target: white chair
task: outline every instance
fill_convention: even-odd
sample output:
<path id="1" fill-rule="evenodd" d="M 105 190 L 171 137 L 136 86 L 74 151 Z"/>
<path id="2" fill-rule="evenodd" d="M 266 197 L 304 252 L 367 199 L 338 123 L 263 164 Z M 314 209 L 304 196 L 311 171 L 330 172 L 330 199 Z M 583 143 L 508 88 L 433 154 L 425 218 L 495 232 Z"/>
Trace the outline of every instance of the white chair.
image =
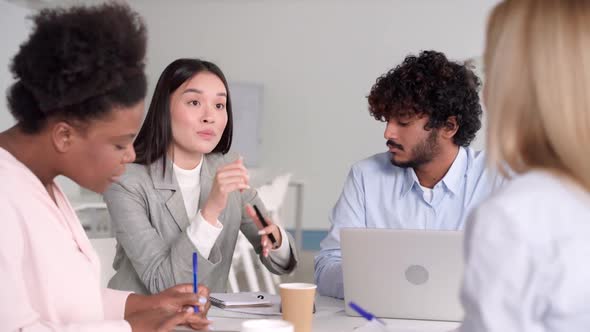
<path id="1" fill-rule="evenodd" d="M 240 292 L 240 289 L 237 277 L 237 272 L 243 271 L 245 275 L 248 287 L 248 291 L 256 292 L 260 291 L 255 265 L 255 261 L 259 261 L 258 257 L 254 257 L 254 252 L 250 243 L 242 233 L 239 233 L 230 268 L 228 279 L 230 286 L 231 292 Z"/>
<path id="2" fill-rule="evenodd" d="M 265 206 L 271 215 L 271 217 L 275 224 L 281 224 L 280 218 L 279 211 L 283 204 L 287 193 L 290 181 L 292 174 L 288 173 L 286 174 L 280 175 L 273 179 L 272 183 L 257 188 L 258 193 Z"/>
<path id="3" fill-rule="evenodd" d="M 257 190 L 260 197 L 270 214 L 271 218 L 275 224 L 283 226 L 280 214 L 280 210 L 285 200 L 292 174 L 290 173 L 286 173 L 275 178 L 270 184 L 259 187 Z M 276 286 L 281 282 L 280 277 L 269 272 L 262 264 L 259 259 L 257 262 L 260 268 L 267 291 L 272 294 L 276 294 Z"/>
<path id="4" fill-rule="evenodd" d="M 110 216 L 106 204 L 103 202 L 90 202 L 73 203 L 74 209 L 79 219 L 87 234 L 91 238 L 96 238 L 113 237 L 110 222 Z"/>
<path id="5" fill-rule="evenodd" d="M 116 272 L 112 267 L 116 252 L 116 240 L 112 235 L 110 224 L 110 217 L 105 203 L 100 201 L 90 201 L 79 203 L 74 205 L 74 209 L 80 220 L 87 234 L 90 238 L 90 241 L 100 260 L 101 269 L 100 282 L 101 287 L 107 287 L 108 282 Z"/>
<path id="6" fill-rule="evenodd" d="M 115 273 L 115 271 L 112 267 L 116 252 L 116 246 L 117 242 L 115 238 L 91 238 L 90 241 L 99 258 L 101 266 L 101 276 L 100 274 L 101 281 L 100 285 L 106 289 L 108 282 L 112 277 Z"/>
<path id="7" fill-rule="evenodd" d="M 257 257 L 249 241 L 240 233 L 238 237 L 230 270 L 229 277 L 230 291 L 239 293 L 240 289 L 236 275 L 236 271 L 243 271 L 248 285 L 248 291 L 256 292 L 261 290 L 258 280 L 257 269 L 261 275 L 267 292 L 271 294 L 276 294 L 276 286 L 280 281 L 280 277 L 270 273 Z M 292 174 L 284 174 L 275 178 L 270 184 L 261 186 L 257 190 L 260 197 L 268 211 L 273 222 L 278 225 L 281 225 L 280 216 L 280 209 L 285 199 L 291 175 Z"/>

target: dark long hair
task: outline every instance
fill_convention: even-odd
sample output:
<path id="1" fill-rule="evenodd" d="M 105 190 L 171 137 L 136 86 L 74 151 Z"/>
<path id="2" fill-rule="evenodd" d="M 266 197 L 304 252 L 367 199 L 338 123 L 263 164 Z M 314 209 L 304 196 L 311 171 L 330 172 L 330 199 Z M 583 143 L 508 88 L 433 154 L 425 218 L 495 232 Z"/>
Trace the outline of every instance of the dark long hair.
<path id="1" fill-rule="evenodd" d="M 212 152 L 227 153 L 231 147 L 233 127 L 231 102 L 230 93 L 226 79 L 220 68 L 211 62 L 195 59 L 177 59 L 165 68 L 159 79 L 154 92 L 145 121 L 134 143 L 136 154 L 136 163 L 149 165 L 161 158 L 165 171 L 166 159 L 166 154 L 172 141 L 172 133 L 170 109 L 170 96 L 181 85 L 192 77 L 202 72 L 209 72 L 215 74 L 223 83 L 227 92 L 227 98 L 226 109 L 228 120 L 220 141 Z"/>

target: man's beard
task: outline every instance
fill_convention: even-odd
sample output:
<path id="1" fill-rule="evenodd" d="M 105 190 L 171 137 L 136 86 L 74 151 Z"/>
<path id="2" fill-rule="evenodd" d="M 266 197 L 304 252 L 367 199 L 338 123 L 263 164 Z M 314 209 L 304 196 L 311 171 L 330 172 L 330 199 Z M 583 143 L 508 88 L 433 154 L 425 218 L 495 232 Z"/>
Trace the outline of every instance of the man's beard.
<path id="1" fill-rule="evenodd" d="M 395 166 L 403 168 L 411 168 L 416 169 L 423 165 L 428 163 L 432 161 L 434 157 L 438 155 L 439 151 L 439 145 L 437 140 L 437 136 L 438 130 L 432 129 L 428 137 L 421 142 L 416 145 L 411 151 L 411 159 L 403 162 L 399 162 L 395 160 L 395 155 L 391 155 L 391 163 Z M 388 139 L 387 146 L 393 146 L 399 148 L 403 150 L 402 146 Z"/>

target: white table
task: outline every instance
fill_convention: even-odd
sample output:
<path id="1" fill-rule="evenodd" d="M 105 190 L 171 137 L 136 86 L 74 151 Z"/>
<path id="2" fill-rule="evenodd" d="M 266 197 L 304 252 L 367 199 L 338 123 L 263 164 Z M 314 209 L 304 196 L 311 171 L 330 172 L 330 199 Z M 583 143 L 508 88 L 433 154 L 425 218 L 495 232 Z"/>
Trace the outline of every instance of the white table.
<path id="1" fill-rule="evenodd" d="M 367 323 L 363 318 L 347 316 L 344 312 L 344 301 L 322 296 L 316 299 L 316 312 L 314 316 L 313 327 L 313 332 L 341 332 L 354 331 L 354 329 Z M 235 313 L 222 310 L 218 308 L 212 307 L 209 312 L 208 318 L 214 322 L 212 325 L 216 332 L 238 332 L 243 321 L 249 319 L 261 319 L 265 318 L 274 319 L 280 319 L 280 316 L 264 316 Z M 404 332 L 408 331 L 423 332 L 444 332 L 456 329 L 459 325 L 458 323 L 450 322 L 411 320 L 383 319 L 392 328 L 391 331 L 397 331 Z"/>

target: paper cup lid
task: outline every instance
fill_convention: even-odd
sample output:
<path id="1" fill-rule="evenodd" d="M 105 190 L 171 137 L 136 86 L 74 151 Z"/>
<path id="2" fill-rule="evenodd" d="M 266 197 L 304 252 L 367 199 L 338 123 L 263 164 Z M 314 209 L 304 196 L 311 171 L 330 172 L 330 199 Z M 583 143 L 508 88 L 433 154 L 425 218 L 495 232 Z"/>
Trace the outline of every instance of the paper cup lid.
<path id="1" fill-rule="evenodd" d="M 243 322 L 241 328 L 241 332 L 269 332 L 273 331 L 280 332 L 293 332 L 294 330 L 293 326 L 290 322 L 282 320 L 260 319 L 258 320 L 248 320 Z"/>
<path id="2" fill-rule="evenodd" d="M 316 289 L 317 287 L 317 285 L 309 283 L 283 283 L 279 285 L 279 288 L 290 289 Z"/>

